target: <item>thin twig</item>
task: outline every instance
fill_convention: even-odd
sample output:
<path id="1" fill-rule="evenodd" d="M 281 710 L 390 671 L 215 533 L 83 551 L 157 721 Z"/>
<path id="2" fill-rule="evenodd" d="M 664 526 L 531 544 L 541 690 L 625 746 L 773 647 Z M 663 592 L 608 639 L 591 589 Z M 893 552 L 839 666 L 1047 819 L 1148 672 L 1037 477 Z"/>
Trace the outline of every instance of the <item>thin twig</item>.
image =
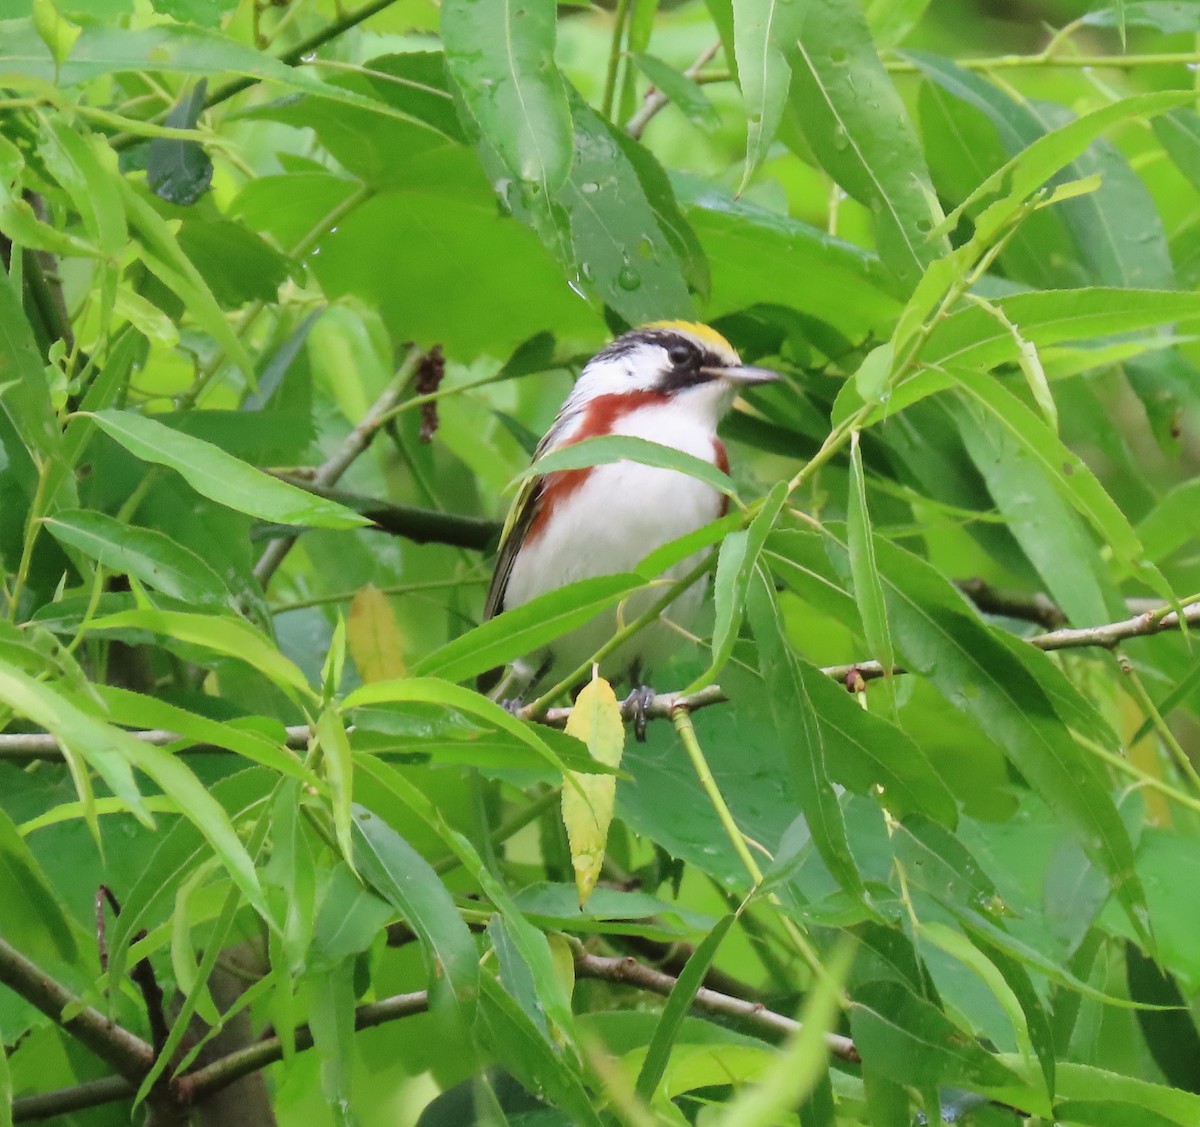
<path id="1" fill-rule="evenodd" d="M 410 349 L 384 391 L 332 456 L 317 469 L 311 480 L 313 485 L 321 487 L 333 487 L 356 458 L 369 447 L 381 425 L 384 417 L 396 404 L 407 388 L 421 358 L 421 351 L 414 346 Z M 273 541 L 264 552 L 254 569 L 254 576 L 264 588 L 297 539 L 294 534 Z"/>
<path id="2" fill-rule="evenodd" d="M 0 761 L 30 762 L 40 760 L 61 761 L 63 757 L 60 742 L 54 735 L 47 733 L 12 733 L 0 735 Z M 130 736 L 152 746 L 164 746 L 178 742 L 181 738 L 178 733 L 160 729 L 129 731 Z M 308 725 L 295 725 L 285 728 L 286 746 L 293 750 L 307 750 L 311 735 Z M 179 749 L 180 753 L 223 753 L 229 750 L 201 742 L 187 744 Z"/>
<path id="3" fill-rule="evenodd" d="M 153 1048 L 156 1055 L 161 1052 L 166 1043 L 169 1033 L 165 1013 L 164 996 L 149 958 L 142 958 L 135 963 L 128 975 L 141 992 L 150 1028 Z M 100 962 L 102 971 L 108 973 L 108 953 L 106 943 L 106 928 L 105 903 L 110 906 L 115 917 L 120 917 L 121 906 L 117 898 L 106 885 L 100 884 L 95 899 L 96 926 Z M 146 938 L 147 932 L 143 927 L 133 936 L 131 942 L 136 943 Z"/>
<path id="4" fill-rule="evenodd" d="M 626 125 L 626 134 L 635 139 L 639 139 L 649 123 L 670 101 L 669 97 L 660 89 L 653 87 L 647 91 L 642 105 Z M 721 41 L 717 40 L 702 52 L 695 61 L 684 73 L 689 78 L 696 79 L 704 66 L 709 63 L 721 47 Z"/>
<path id="5" fill-rule="evenodd" d="M 108 1076 L 67 1088 L 18 1098 L 12 1102 L 13 1123 L 31 1122 L 61 1116 L 70 1112 L 99 1106 L 131 1097 L 135 1092 L 135 1085 L 121 1076 Z"/>

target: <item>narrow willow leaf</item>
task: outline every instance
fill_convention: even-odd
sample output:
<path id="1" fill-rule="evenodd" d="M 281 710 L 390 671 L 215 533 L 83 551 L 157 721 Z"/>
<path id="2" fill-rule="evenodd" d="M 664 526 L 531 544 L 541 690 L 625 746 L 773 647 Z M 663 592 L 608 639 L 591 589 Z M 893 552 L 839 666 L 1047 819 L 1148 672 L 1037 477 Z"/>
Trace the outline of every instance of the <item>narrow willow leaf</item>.
<path id="1" fill-rule="evenodd" d="M 282 688 L 295 690 L 304 696 L 312 697 L 313 693 L 303 672 L 287 658 L 260 632 L 241 619 L 150 608 L 139 608 L 100 617 L 91 622 L 90 629 L 98 631 L 132 629 L 150 631 L 180 642 L 190 643 L 246 662 Z"/>
<path id="2" fill-rule="evenodd" d="M 760 667 L 772 708 L 776 731 L 785 751 L 793 783 L 817 851 L 837 881 L 848 893 L 861 899 L 866 895 L 859 869 L 851 852 L 839 799 L 829 778 L 828 739 L 818 724 L 816 708 L 787 642 L 786 629 L 771 581 L 760 567 L 756 571 L 748 592 L 747 611 L 759 653 Z"/>
<path id="3" fill-rule="evenodd" d="M 711 462 L 670 446 L 628 435 L 605 435 L 584 439 L 544 454 L 515 480 L 523 481 L 556 472 L 582 469 L 597 465 L 631 461 L 644 465 L 676 471 L 705 482 L 723 495 L 736 496 L 736 488 L 731 478 Z"/>
<path id="4" fill-rule="evenodd" d="M 498 1061 L 520 1081 L 527 1091 L 537 1091 L 570 1116 L 570 1123 L 583 1127 L 602 1127 L 602 1123 L 583 1084 L 578 1066 L 551 1048 L 515 1000 L 509 996 L 493 976 L 485 972 L 482 977 L 481 1023 L 487 1043 Z"/>
<path id="5" fill-rule="evenodd" d="M 179 297 L 196 323 L 213 337 L 227 355 L 241 370 L 246 380 L 252 383 L 255 377 L 253 362 L 245 346 L 232 329 L 208 284 L 180 246 L 175 234 L 167 223 L 125 177 L 117 177 L 131 231 L 139 237 L 141 258 L 150 270 Z"/>
<path id="6" fill-rule="evenodd" d="M 1128 1114 L 1137 1114 L 1136 1109 L 1143 1109 L 1181 1127 L 1190 1127 L 1200 1120 L 1200 1095 L 1092 1066 L 1063 1061 L 1059 1064 L 1057 1093 L 1064 1106 L 1069 1106 L 1066 1101 L 1087 1101 L 1094 1110 L 1096 1104 L 1107 1103 L 1115 1104 L 1110 1122 L 1115 1127 L 1131 1122 Z"/>
<path id="7" fill-rule="evenodd" d="M 1085 850 L 1107 874 L 1116 895 L 1140 937 L 1148 944 L 1145 894 L 1135 869 L 1132 843 L 1107 788 L 1106 781 L 1066 729 L 1036 677 L 996 639 L 957 590 L 925 561 L 877 537 L 876 554 L 894 640 L 904 667 L 929 679 L 950 703 L 974 717 L 981 727 L 1000 745 L 1037 794 L 1079 832 Z M 829 554 L 843 575 L 850 571 L 845 549 L 827 539 Z"/>
<path id="8" fill-rule="evenodd" d="M 335 711 L 327 710 L 319 717 L 316 728 L 316 736 L 324 757 L 325 773 L 330 786 L 335 834 L 344 858 L 350 865 L 354 866 L 354 852 L 352 842 L 353 766 L 352 752 L 343 722 Z"/>
<path id="9" fill-rule="evenodd" d="M 366 881 L 397 910 L 419 938 L 426 955 L 431 999 L 453 1001 L 468 1027 L 477 1000 L 480 978 L 476 945 L 451 896 L 430 864 L 381 818 L 361 807 L 354 807 L 352 833 L 357 869 Z M 445 997 L 448 986 L 452 997 Z"/>
<path id="10" fill-rule="evenodd" d="M 942 218 L 921 149 L 901 100 L 878 56 L 857 0 L 814 0 L 803 5 L 803 24 L 792 65 L 791 108 L 821 164 L 849 194 L 869 209 L 873 217 L 881 258 L 910 291 L 926 265 L 945 252 L 945 239 L 932 231 Z"/>
<path id="11" fill-rule="evenodd" d="M 174 469 L 198 492 L 221 505 L 274 523 L 340 529 L 366 526 L 370 521 L 339 504 L 319 497 L 272 477 L 210 443 L 169 427 L 154 419 L 127 411 L 105 409 L 90 416 L 102 430 L 137 458 Z"/>
<path id="12" fill-rule="evenodd" d="M 851 1034 L 858 1051 L 882 1074 L 894 1082 L 919 1086 L 956 1083 L 1035 1093 L 1010 1070 L 958 1027 L 936 1006 L 916 996 L 901 982 L 876 980 L 856 987 L 850 1009 Z M 1049 1106 L 1043 1096 L 1021 1107 Z"/>
<path id="13" fill-rule="evenodd" d="M 737 919 L 734 913 L 722 918 L 696 947 L 679 974 L 664 1006 L 647 1049 L 636 1083 L 637 1094 L 648 1103 L 652 1103 L 670 1059 L 672 1050 L 681 1027 L 723 941 Z"/>
<path id="14" fill-rule="evenodd" d="M 746 161 L 739 192 L 743 192 L 766 155 L 781 122 L 791 81 L 790 56 L 799 37 L 804 19 L 804 7 L 789 0 L 732 0 L 734 40 L 738 77 L 747 111 L 748 127 Z"/>
<path id="15" fill-rule="evenodd" d="M 346 628 L 347 642 L 351 656 L 364 682 L 369 682 L 403 677 L 407 674 L 402 642 L 390 599 L 373 584 L 368 584 L 355 594 L 348 613 Z"/>
<path id="16" fill-rule="evenodd" d="M 576 786 L 563 786 L 561 804 L 581 908 L 585 905 L 599 877 L 604 860 L 606 843 L 615 803 L 616 778 L 608 775 L 574 775 Z M 577 695 L 566 728 L 567 733 L 584 742 L 593 758 L 613 768 L 619 767 L 624 749 L 625 732 L 620 705 L 609 683 L 597 675 Z"/>
<path id="17" fill-rule="evenodd" d="M 79 957 L 78 946 L 64 907 L 38 861 L 22 837 L 7 812 L 0 810 L 0 894 L 7 909 L 0 918 L 0 934 L 11 943 L 26 950 L 46 949 L 47 941 L 57 956 L 70 963 Z"/>
<path id="18" fill-rule="evenodd" d="M 282 775 L 294 778 L 310 786 L 319 785 L 319 781 L 296 754 L 284 745 L 281 729 L 278 742 L 249 726 L 244 727 L 234 720 L 222 722 L 187 710 L 162 700 L 115 686 L 95 685 L 90 688 L 105 705 L 107 720 L 132 728 L 165 730 L 196 744 L 226 749 Z"/>
<path id="19" fill-rule="evenodd" d="M 451 681 L 461 682 L 538 650 L 562 635 L 589 621 L 602 611 L 616 604 L 646 582 L 640 576 L 614 575 L 583 580 L 544 594 L 519 607 L 504 612 L 468 631 L 420 660 L 413 666 L 412 673 L 418 676 L 436 676 Z"/>
<path id="20" fill-rule="evenodd" d="M 343 702 L 344 709 L 382 703 L 420 702 L 438 704 L 467 713 L 514 737 L 541 756 L 560 773 L 568 774 L 566 767 L 551 745 L 529 725 L 519 720 L 504 708 L 478 693 L 435 678 L 411 677 L 407 679 L 381 682 L 363 686 L 350 693 Z"/>
<path id="21" fill-rule="evenodd" d="M 228 588 L 211 566 L 193 552 L 159 531 L 125 524 L 100 512 L 88 510 L 60 510 L 44 522 L 55 539 L 78 549 L 110 570 L 132 576 L 171 597 L 204 605 L 228 604 L 232 597 Z"/>
<path id="22" fill-rule="evenodd" d="M 566 181 L 572 158 L 571 115 L 564 82 L 555 64 L 556 6 L 553 0 L 502 0 L 484 5 L 465 0 L 446 0 L 441 11 L 441 30 L 448 66 L 467 108 L 514 179 L 536 183 L 547 198 Z"/>
<path id="23" fill-rule="evenodd" d="M 950 374 L 973 400 L 1029 453 L 1068 501 L 1091 523 L 1115 557 L 1168 600 L 1174 599 L 1170 585 L 1154 565 L 1146 561 L 1144 548 L 1130 523 L 1085 462 L 1065 445 L 1047 426 L 996 380 L 967 377 L 951 370 Z"/>
<path id="24" fill-rule="evenodd" d="M 772 1127 L 790 1114 L 814 1088 L 823 1075 L 827 1075 L 829 1050 L 825 1037 L 836 1024 L 842 1002 L 842 985 L 849 971 L 854 945 L 845 939 L 825 965 L 807 996 L 799 1016 L 800 1028 L 783 1047 L 756 1084 L 748 1086 L 731 1101 L 715 1122 L 720 1127 Z"/>
<path id="25" fill-rule="evenodd" d="M 786 482 L 778 482 L 764 500 L 762 507 L 746 531 L 730 533 L 721 544 L 714 584 L 713 596 L 716 614 L 712 644 L 713 659 L 709 669 L 693 686 L 717 676 L 731 655 L 744 617 L 746 596 L 751 577 L 788 494 Z"/>
<path id="26" fill-rule="evenodd" d="M 1195 478 L 1179 483 L 1170 489 L 1136 527 L 1136 533 L 1144 547 L 1148 559 L 1160 563 L 1188 544 L 1193 543 L 1200 532 L 1200 479 Z"/>
<path id="27" fill-rule="evenodd" d="M 348 958 L 337 966 L 309 975 L 305 983 L 308 1002 L 309 1024 L 313 1037 L 313 1045 L 320 1060 L 321 1089 L 338 1127 L 353 1127 L 355 1121 L 350 1112 L 355 1055 L 354 1047 L 355 1015 L 354 963 Z"/>
<path id="28" fill-rule="evenodd" d="M 862 619 L 869 652 L 888 672 L 894 667 L 895 661 L 883 591 L 875 560 L 870 517 L 867 503 L 865 474 L 857 430 L 851 433 L 850 484 L 847 523 L 848 549 L 855 596 Z"/>
<path id="29" fill-rule="evenodd" d="M 714 128 L 719 122 L 719 117 L 712 103 L 704 92 L 703 87 L 685 74 L 654 56 L 641 52 L 633 54 L 633 60 L 649 81 L 677 107 L 692 123 L 705 128 Z"/>
<path id="30" fill-rule="evenodd" d="M 538 996 L 547 1016 L 555 1027 L 552 1037 L 570 1039 L 573 1026 L 569 989 L 564 986 L 565 979 L 556 963 L 545 934 L 529 922 L 505 887 L 487 868 L 482 859 L 467 838 L 447 824 L 446 819 L 429 798 L 397 769 L 376 759 L 367 757 L 359 760 L 360 769 L 397 797 L 433 831 L 462 863 L 466 871 L 476 880 L 484 894 L 503 916 L 511 940 L 530 970 Z"/>

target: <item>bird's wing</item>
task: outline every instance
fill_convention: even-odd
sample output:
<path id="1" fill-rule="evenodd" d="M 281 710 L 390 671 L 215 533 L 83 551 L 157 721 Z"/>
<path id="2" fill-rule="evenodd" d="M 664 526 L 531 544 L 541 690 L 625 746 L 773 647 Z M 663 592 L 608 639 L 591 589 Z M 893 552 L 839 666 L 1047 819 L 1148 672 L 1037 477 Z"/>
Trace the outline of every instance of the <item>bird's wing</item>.
<path id="1" fill-rule="evenodd" d="M 513 566 L 530 528 L 539 513 L 546 480 L 546 476 L 538 476 L 527 480 L 523 483 L 507 515 L 501 535 L 499 550 L 483 613 L 483 621 L 487 621 L 500 612 Z M 539 442 L 530 464 L 535 463 L 549 451 L 560 445 L 569 428 L 570 418 L 561 416 Z"/>
<path id="2" fill-rule="evenodd" d="M 529 528 L 536 517 L 540 507 L 539 500 L 544 484 L 544 478 L 538 477 L 524 481 L 508 513 L 501 536 L 499 549 L 483 613 L 483 621 L 487 621 L 500 612 L 511 571 Z"/>

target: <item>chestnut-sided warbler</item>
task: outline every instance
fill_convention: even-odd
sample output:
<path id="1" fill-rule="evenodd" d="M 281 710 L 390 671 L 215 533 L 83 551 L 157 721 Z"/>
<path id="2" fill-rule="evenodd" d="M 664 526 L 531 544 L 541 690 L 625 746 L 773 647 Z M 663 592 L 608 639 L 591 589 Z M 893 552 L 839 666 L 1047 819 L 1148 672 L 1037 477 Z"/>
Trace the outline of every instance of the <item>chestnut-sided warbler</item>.
<path id="1" fill-rule="evenodd" d="M 483 618 L 518 607 L 540 595 L 579 580 L 630 571 L 650 552 L 720 517 L 728 499 L 707 483 L 682 472 L 626 460 L 579 469 L 553 472 L 526 482 L 509 512 Z M 728 471 L 726 452 L 716 426 L 732 404 L 739 388 L 778 379 L 777 373 L 743 365 L 734 349 L 719 333 L 702 324 L 665 320 L 623 334 L 589 361 L 533 458 L 591 437 L 612 434 L 638 437 L 681 450 Z M 613 636 L 618 624 L 640 616 L 662 592 L 643 589 L 630 596 L 623 604 L 554 641 L 551 646 L 514 667 L 516 678 L 528 685 L 549 674 L 562 678 L 581 665 Z M 601 669 L 610 680 L 629 679 L 638 690 L 646 673 L 667 657 L 679 633 L 661 621 L 648 625 L 607 657 Z M 704 586 L 696 583 L 666 611 L 673 622 L 686 628 L 704 599 Z M 695 566 L 700 557 L 695 555 L 663 573 L 666 580 L 679 579 Z"/>

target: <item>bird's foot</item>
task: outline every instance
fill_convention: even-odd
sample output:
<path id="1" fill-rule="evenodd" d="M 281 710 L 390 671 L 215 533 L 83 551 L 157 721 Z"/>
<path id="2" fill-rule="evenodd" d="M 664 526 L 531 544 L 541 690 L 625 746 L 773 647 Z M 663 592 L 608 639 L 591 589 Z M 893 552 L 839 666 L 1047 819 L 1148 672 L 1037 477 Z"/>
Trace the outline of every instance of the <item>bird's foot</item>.
<path id="1" fill-rule="evenodd" d="M 645 742 L 647 718 L 647 709 L 656 697 L 656 691 L 651 687 L 644 684 L 634 689 L 623 703 L 623 711 L 627 709 L 631 710 L 635 739 L 639 742 Z"/>
<path id="2" fill-rule="evenodd" d="M 521 719 L 523 715 L 526 704 L 521 698 L 506 698 L 499 701 L 500 706 L 516 718 Z"/>

